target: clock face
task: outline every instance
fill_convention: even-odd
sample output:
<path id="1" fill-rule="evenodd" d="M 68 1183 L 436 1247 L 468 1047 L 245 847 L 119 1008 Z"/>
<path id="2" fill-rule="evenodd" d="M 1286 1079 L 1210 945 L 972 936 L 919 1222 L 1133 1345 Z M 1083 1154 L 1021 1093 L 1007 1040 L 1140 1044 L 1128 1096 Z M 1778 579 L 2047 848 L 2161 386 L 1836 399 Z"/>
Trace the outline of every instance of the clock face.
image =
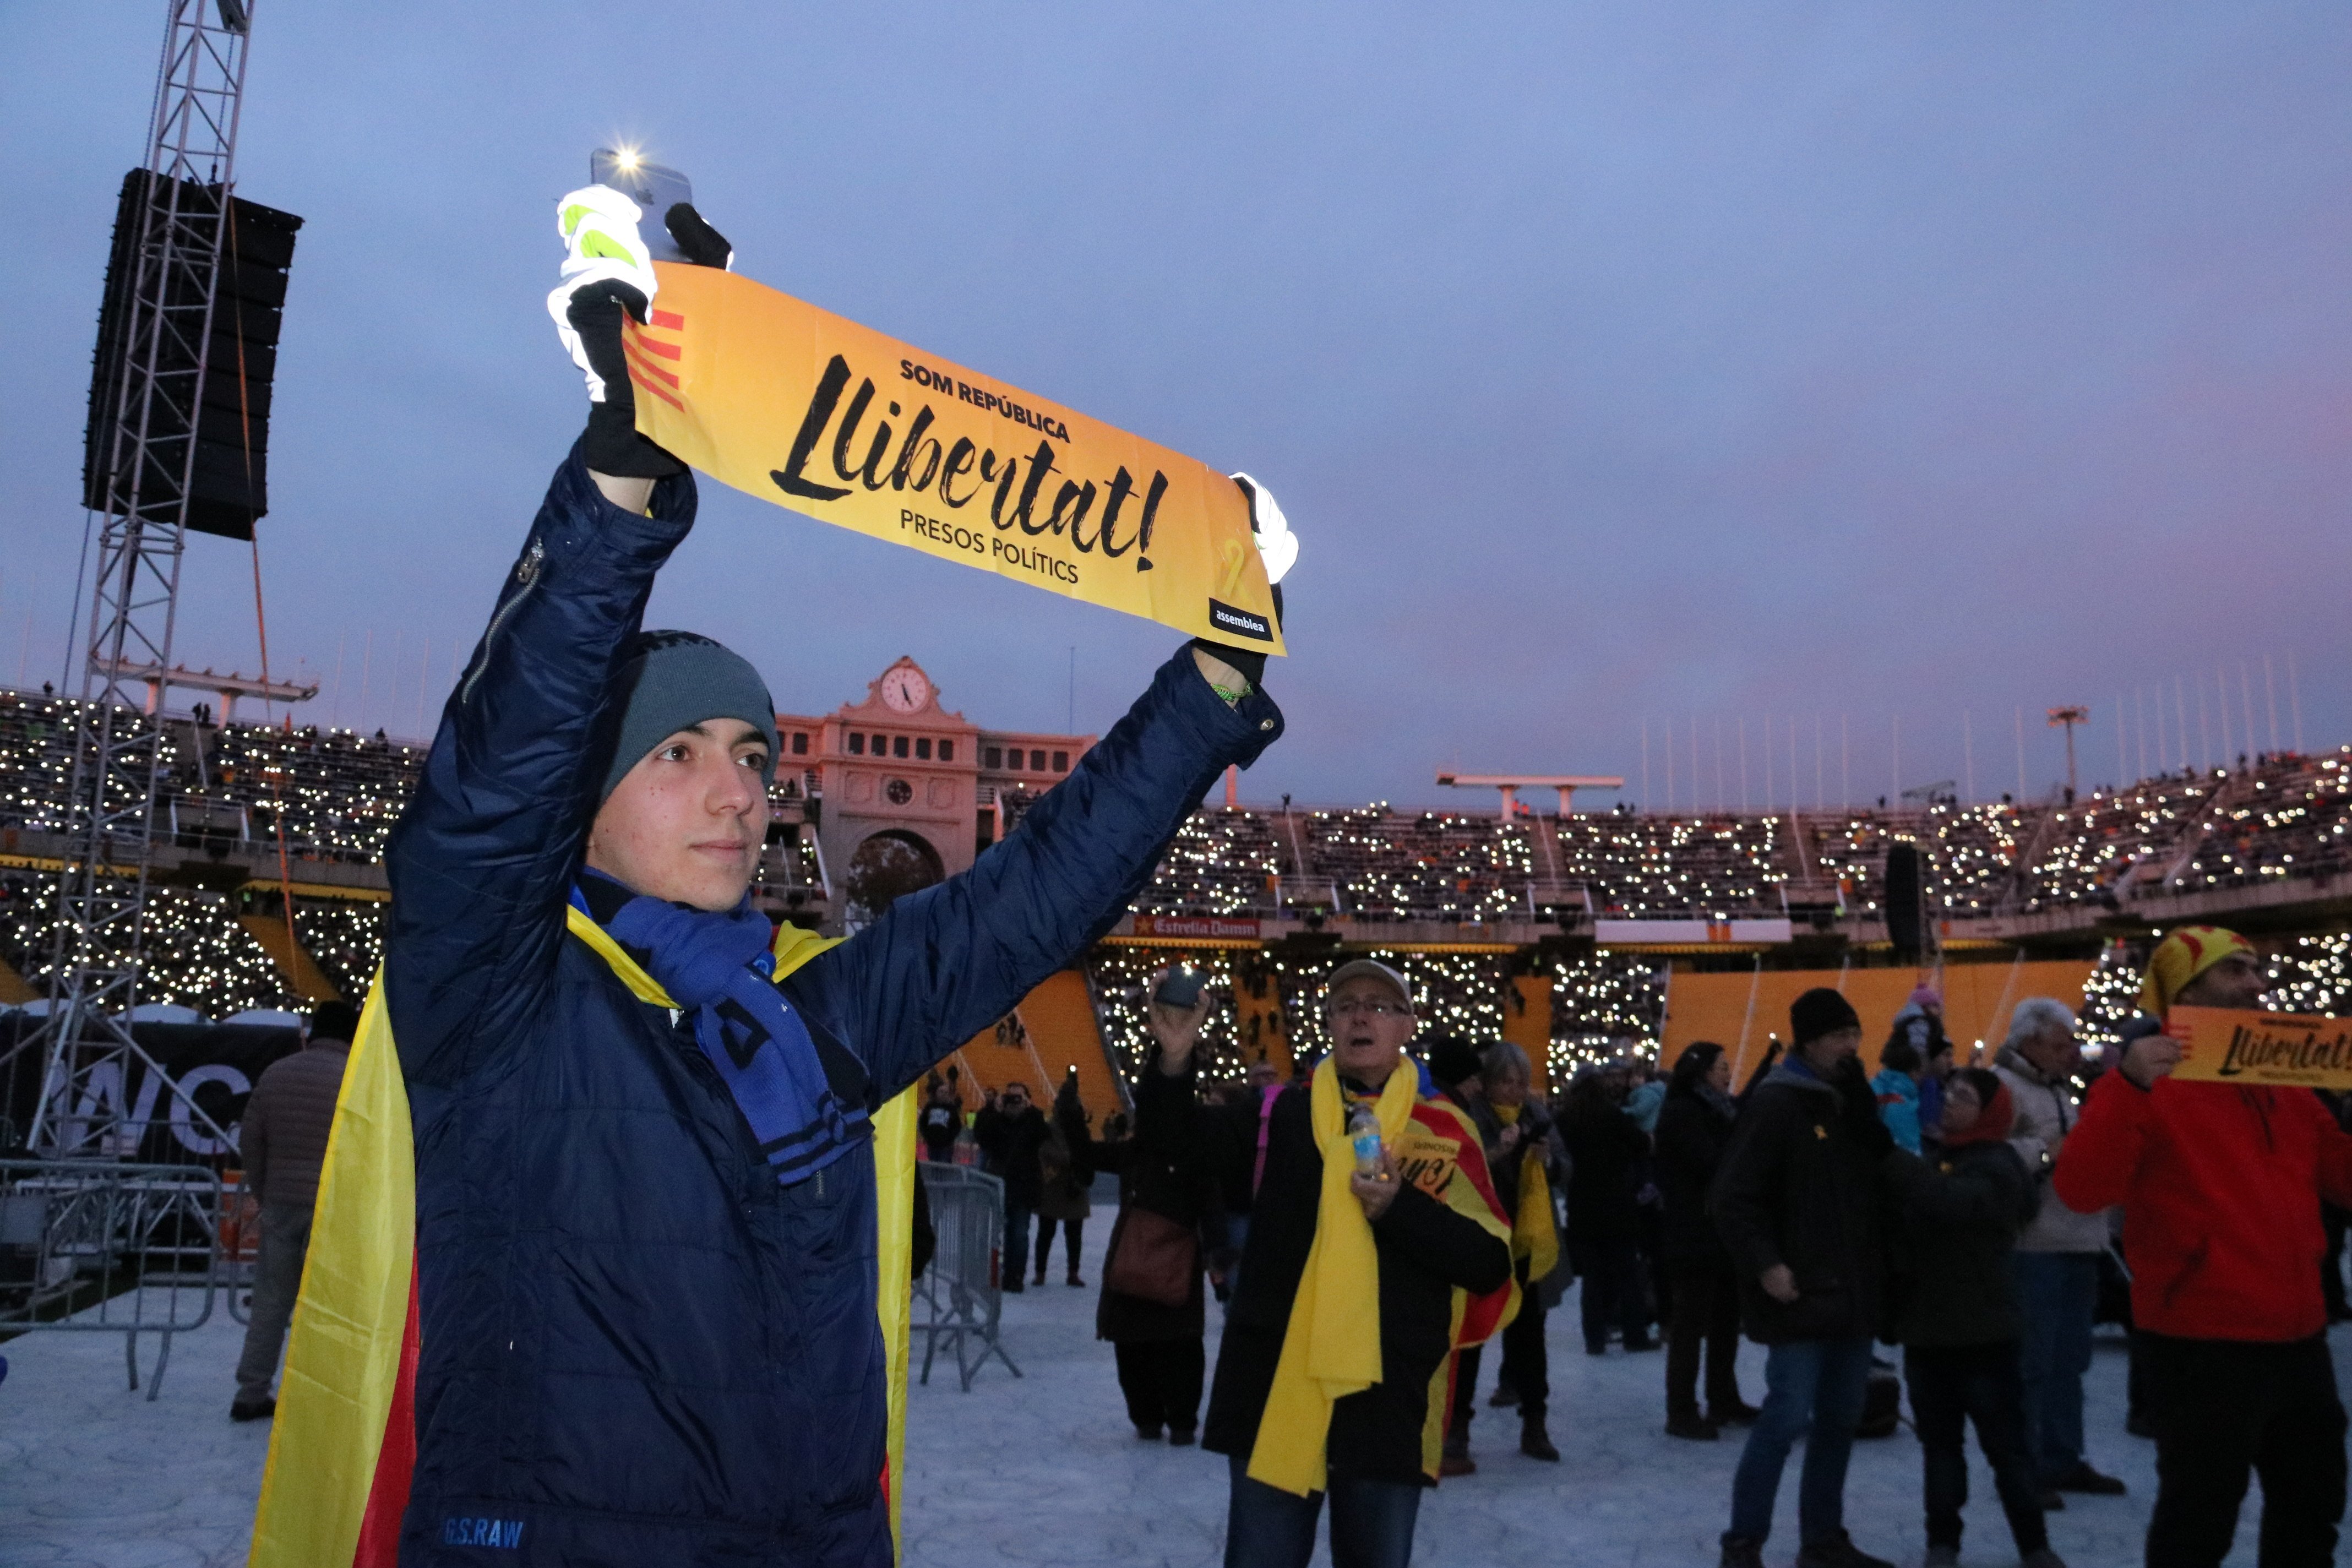
<path id="1" fill-rule="evenodd" d="M 881 681 L 881 696 L 887 705 L 897 711 L 910 713 L 919 710 L 929 699 L 930 689 L 927 679 L 913 668 L 899 668 L 887 672 Z"/>

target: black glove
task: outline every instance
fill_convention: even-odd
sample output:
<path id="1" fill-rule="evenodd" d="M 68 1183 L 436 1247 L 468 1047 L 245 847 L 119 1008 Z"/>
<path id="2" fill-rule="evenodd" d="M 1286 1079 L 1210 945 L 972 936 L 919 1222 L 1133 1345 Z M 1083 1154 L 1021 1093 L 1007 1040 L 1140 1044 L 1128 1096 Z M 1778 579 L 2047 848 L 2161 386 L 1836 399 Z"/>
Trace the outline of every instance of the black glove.
<path id="1" fill-rule="evenodd" d="M 1278 506 L 1268 492 L 1248 475 L 1239 473 L 1231 476 L 1249 505 L 1252 531 L 1272 579 L 1279 579 L 1295 561 L 1298 547 Z M 1267 655 L 1263 649 L 1247 648 L 1199 637 L 1192 645 L 1226 663 L 1244 675 L 1253 689 L 1262 688 Z M 1276 628 L 1283 626 L 1284 599 L 1280 581 L 1270 581 L 1271 592 Z"/>
<path id="2" fill-rule="evenodd" d="M 1192 645 L 1227 664 L 1241 673 L 1255 689 L 1262 687 L 1268 655 L 1263 650 L 1245 648 L 1204 638 L 1195 638 Z M 1283 626 L 1284 599 L 1282 587 L 1276 584 L 1271 589 L 1277 629 Z"/>
<path id="3" fill-rule="evenodd" d="M 675 243 L 691 264 L 725 270 L 730 269 L 733 255 L 731 245 L 698 214 L 690 203 L 673 204 L 665 216 L 665 225 Z"/>
<path id="4" fill-rule="evenodd" d="M 685 465 L 635 430 L 634 389 L 623 344 L 624 318 L 646 325 L 649 305 L 644 291 L 627 282 L 608 279 L 585 284 L 572 293 L 564 312 L 589 367 L 604 383 L 603 400 L 593 402 L 583 440 L 583 457 L 590 469 L 615 477 L 660 479 L 684 472 Z M 688 204 L 679 202 L 665 214 L 665 226 L 690 264 L 725 268 L 732 263 L 730 244 Z"/>
<path id="5" fill-rule="evenodd" d="M 604 382 L 604 399 L 592 403 L 583 442 L 583 458 L 591 470 L 615 477 L 662 479 L 684 472 L 685 465 L 635 430 L 634 390 L 623 345 L 623 319 L 646 322 L 647 301 L 640 289 L 614 279 L 587 284 L 573 293 L 565 314 L 593 372 Z"/>

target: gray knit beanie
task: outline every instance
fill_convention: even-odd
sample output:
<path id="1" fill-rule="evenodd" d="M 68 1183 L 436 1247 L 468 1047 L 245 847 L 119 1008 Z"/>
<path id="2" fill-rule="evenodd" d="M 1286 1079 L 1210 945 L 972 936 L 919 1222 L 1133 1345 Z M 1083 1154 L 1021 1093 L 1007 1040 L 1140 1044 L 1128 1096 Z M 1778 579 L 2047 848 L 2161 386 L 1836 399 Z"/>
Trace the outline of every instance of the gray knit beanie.
<path id="1" fill-rule="evenodd" d="M 637 763 L 670 734 L 713 718 L 734 718 L 755 726 L 768 745 L 763 779 L 772 784 L 779 747 L 772 701 L 761 678 L 748 661 L 712 639 L 682 630 L 642 631 L 631 644 L 614 683 L 614 696 L 619 716 L 614 751 L 597 797 L 600 805 Z"/>

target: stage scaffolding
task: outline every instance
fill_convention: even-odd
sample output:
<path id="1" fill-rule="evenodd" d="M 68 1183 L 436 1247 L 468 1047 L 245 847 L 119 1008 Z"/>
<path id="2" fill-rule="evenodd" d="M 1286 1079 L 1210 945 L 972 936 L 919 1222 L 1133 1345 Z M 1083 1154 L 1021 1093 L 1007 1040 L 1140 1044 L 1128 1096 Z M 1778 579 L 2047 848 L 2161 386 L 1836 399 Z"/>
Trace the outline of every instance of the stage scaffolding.
<path id="1" fill-rule="evenodd" d="M 46 1065 L 24 1142 L 41 1155 L 129 1158 L 142 1136 L 121 1093 L 134 1063 L 161 1077 L 161 1069 L 132 1039 L 129 1019 L 138 988 L 165 731 L 159 714 L 146 715 L 135 672 L 171 667 L 181 575 L 231 192 L 252 8 L 247 0 L 167 0 L 167 29 L 152 116 L 137 234 L 124 256 L 132 270 L 114 374 L 113 438 L 90 487 L 104 499 L 95 510 L 95 570 L 67 827 L 71 847 L 60 877 L 47 1015 L 40 1028 L 12 1052 L 40 1051 Z M 178 1089 L 167 1081 L 164 1094 L 149 1098 L 167 1113 Z M 213 1137 L 226 1137 L 200 1110 L 189 1110 Z"/>

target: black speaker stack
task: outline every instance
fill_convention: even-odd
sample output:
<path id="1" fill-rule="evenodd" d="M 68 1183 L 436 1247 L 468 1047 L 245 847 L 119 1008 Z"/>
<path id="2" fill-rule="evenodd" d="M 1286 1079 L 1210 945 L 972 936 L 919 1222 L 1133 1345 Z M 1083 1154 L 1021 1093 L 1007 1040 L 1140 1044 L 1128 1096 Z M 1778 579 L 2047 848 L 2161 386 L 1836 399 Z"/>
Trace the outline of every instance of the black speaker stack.
<path id="1" fill-rule="evenodd" d="M 1890 847 L 1885 857 L 1884 881 L 1884 906 L 1889 939 L 1900 960 L 1916 963 L 1925 950 L 1927 876 L 1923 855 L 1916 844 L 1897 843 Z"/>
<path id="2" fill-rule="evenodd" d="M 272 385 L 281 316 L 300 217 L 232 195 L 223 208 L 221 187 L 177 181 L 178 212 L 196 223 L 224 219 L 201 401 L 196 409 L 187 526 L 204 532 L 247 541 L 267 509 L 267 448 Z M 139 255 L 149 211 L 172 200 L 171 183 L 136 169 L 122 182 L 104 290 L 86 433 L 84 483 L 86 507 L 107 510 L 117 447 L 117 423 L 129 362 Z M 148 450 L 167 449 L 189 435 L 187 411 L 158 396 L 146 411 Z M 166 374 L 194 370 L 193 347 L 166 332 L 157 351 L 155 370 Z M 166 310 L 200 306 L 199 284 L 192 273 L 173 276 Z M 175 494 L 180 476 L 151 473 L 140 488 L 148 496 Z"/>

